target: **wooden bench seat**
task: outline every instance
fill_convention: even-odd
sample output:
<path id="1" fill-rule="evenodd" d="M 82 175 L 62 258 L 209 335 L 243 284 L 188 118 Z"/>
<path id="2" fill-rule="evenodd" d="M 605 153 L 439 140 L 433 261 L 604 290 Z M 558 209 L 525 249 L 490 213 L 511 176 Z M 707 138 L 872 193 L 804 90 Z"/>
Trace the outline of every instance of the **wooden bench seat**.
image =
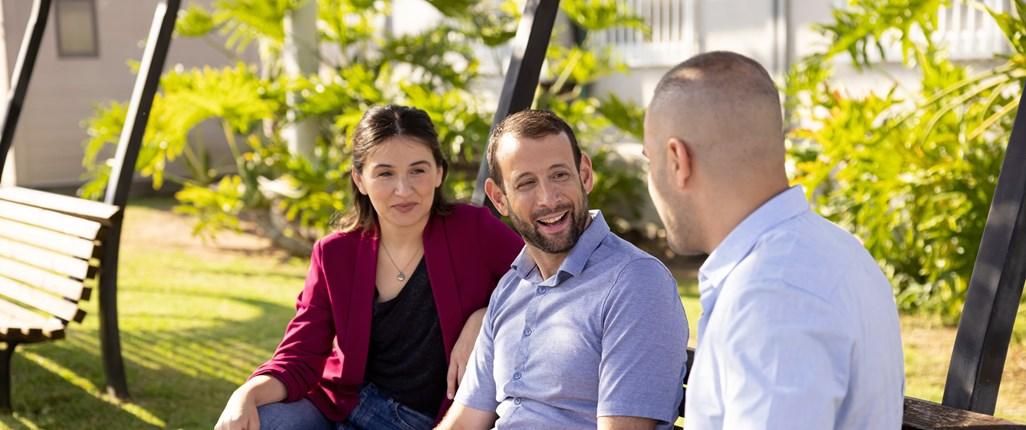
<path id="1" fill-rule="evenodd" d="M 115 206 L 34 190 L 15 187 L 0 188 L 0 340 L 7 345 L 0 357 L 0 408 L 10 410 L 10 358 L 18 344 L 57 340 L 64 337 L 69 322 L 82 322 L 86 312 L 78 305 L 90 298 L 100 268 L 106 231 L 121 213 Z"/>
<path id="2" fill-rule="evenodd" d="M 906 397 L 904 403 L 903 429 L 908 430 L 974 429 L 986 429 L 990 430 L 1007 429 L 1026 429 L 1026 426 L 989 415 L 973 412 L 915 398 Z"/>

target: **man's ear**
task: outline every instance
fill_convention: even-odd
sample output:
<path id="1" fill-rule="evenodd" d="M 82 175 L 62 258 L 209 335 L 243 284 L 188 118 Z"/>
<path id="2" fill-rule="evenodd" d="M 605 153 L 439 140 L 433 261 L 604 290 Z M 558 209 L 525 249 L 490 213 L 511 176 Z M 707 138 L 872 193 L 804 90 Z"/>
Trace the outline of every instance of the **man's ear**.
<path id="1" fill-rule="evenodd" d="M 485 192 L 495 208 L 501 215 L 506 216 L 510 215 L 505 194 L 501 187 L 491 178 L 487 178 L 485 184 Z"/>
<path id="2" fill-rule="evenodd" d="M 351 176 L 358 189 L 360 193 L 366 195 L 367 193 L 362 177 L 354 168 L 351 172 Z"/>
<path id="3" fill-rule="evenodd" d="M 668 173 L 676 186 L 681 189 L 686 188 L 688 184 L 688 180 L 692 178 L 692 165 L 693 159 L 690 150 L 685 142 L 675 137 L 669 138 L 666 144 L 668 152 L 667 157 Z"/>
<path id="4" fill-rule="evenodd" d="M 579 171 L 579 174 L 586 194 L 590 193 L 593 189 L 594 185 L 594 175 L 592 162 L 590 158 L 587 154 L 582 153 Z"/>

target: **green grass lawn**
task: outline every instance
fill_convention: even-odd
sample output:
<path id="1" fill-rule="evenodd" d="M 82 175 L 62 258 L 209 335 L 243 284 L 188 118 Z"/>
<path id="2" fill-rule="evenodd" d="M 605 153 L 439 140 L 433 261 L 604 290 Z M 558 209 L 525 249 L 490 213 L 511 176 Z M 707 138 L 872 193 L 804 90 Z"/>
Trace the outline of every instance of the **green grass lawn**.
<path id="1" fill-rule="evenodd" d="M 268 358 L 293 313 L 294 300 L 303 283 L 307 261 L 292 259 L 270 250 L 265 242 L 250 235 L 225 235 L 216 243 L 204 244 L 191 237 L 189 220 L 169 213 L 166 201 L 154 201 L 131 207 L 126 217 L 120 277 L 119 310 L 123 346 L 132 400 L 122 403 L 104 394 L 94 298 L 86 307 L 88 313 L 84 323 L 69 326 L 66 340 L 19 347 L 12 364 L 14 415 L 0 417 L 0 429 L 75 428 L 85 429 L 212 428 L 228 395 L 254 368 Z M 954 331 L 927 318 L 911 317 L 903 319 L 909 395 L 939 400 Z M 998 406 L 998 415 L 1026 422 L 1026 347 L 1014 345 L 1010 354 Z M 680 290 L 693 332 L 700 310 L 693 281 L 684 281 Z"/>

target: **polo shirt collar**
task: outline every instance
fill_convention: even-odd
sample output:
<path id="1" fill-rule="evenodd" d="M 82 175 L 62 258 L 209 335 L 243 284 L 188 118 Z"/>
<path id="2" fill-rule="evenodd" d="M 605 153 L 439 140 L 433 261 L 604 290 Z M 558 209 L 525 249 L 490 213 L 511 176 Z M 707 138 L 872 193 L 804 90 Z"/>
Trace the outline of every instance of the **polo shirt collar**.
<path id="1" fill-rule="evenodd" d="M 590 210 L 589 214 L 591 221 L 590 225 L 586 228 L 557 271 L 552 287 L 569 277 L 577 276 L 582 272 L 591 256 L 606 237 L 611 231 L 600 210 Z M 525 247 L 510 266 L 521 279 L 528 279 L 536 265 L 529 255 Z"/>
<path id="2" fill-rule="evenodd" d="M 699 270 L 699 285 L 700 293 L 703 297 L 711 290 L 719 287 L 734 268 L 751 250 L 762 235 L 769 230 L 783 222 L 810 210 L 802 186 L 794 186 L 776 195 L 749 215 L 730 232 L 708 257 Z"/>

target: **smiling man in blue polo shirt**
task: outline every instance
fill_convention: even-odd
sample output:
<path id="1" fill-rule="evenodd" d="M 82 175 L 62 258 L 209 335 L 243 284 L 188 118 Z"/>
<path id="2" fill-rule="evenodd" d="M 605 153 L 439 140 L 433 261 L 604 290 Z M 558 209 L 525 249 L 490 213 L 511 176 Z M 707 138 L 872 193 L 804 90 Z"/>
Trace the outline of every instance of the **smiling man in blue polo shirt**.
<path id="1" fill-rule="evenodd" d="M 485 190 L 498 211 L 511 219 L 514 228 L 525 238 L 526 246 L 493 293 L 474 351 L 453 406 L 440 428 L 572 429 L 577 428 L 634 429 L 670 428 L 676 417 L 686 360 L 687 324 L 674 279 L 662 263 L 612 233 L 599 211 L 588 211 L 587 195 L 594 185 L 590 159 L 580 151 L 570 126 L 549 111 L 526 110 L 508 117 L 491 134 L 487 156 L 491 173 Z"/>

